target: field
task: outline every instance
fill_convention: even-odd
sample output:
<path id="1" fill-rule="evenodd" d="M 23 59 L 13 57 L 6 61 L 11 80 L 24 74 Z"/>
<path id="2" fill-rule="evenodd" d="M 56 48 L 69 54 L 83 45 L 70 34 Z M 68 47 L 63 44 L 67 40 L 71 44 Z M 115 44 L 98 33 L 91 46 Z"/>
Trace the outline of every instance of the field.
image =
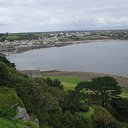
<path id="1" fill-rule="evenodd" d="M 73 90 L 78 83 L 82 81 L 83 81 L 83 79 L 70 77 L 62 76 L 45 76 L 45 78 L 48 77 L 52 79 L 57 79 L 61 81 L 64 86 L 64 90 L 66 91 L 71 90 Z"/>
<path id="2" fill-rule="evenodd" d="M 120 96 L 124 98 L 128 98 L 128 89 L 124 90 L 126 89 L 121 90 L 123 91 L 121 95 Z"/>
<path id="3" fill-rule="evenodd" d="M 19 36 L 15 35 L 8 35 L 7 37 L 6 35 L 6 40 L 18 40 L 19 38 Z"/>
<path id="4" fill-rule="evenodd" d="M 63 76 L 45 76 L 46 79 L 48 77 L 52 79 L 57 79 L 61 81 L 64 86 L 64 90 L 66 91 L 70 90 L 74 90 L 74 89 L 79 82 L 84 81 L 86 80 L 78 78 L 73 77 Z M 124 98 L 128 98 L 128 89 L 124 89 L 121 91 L 123 91 L 120 96 Z"/>

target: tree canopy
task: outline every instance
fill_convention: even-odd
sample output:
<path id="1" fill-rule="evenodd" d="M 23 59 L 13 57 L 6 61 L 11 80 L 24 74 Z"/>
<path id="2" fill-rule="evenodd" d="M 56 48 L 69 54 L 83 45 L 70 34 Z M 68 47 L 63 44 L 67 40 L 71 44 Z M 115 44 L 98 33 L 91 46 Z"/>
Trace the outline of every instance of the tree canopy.
<path id="1" fill-rule="evenodd" d="M 84 89 L 89 90 L 91 90 L 96 96 L 98 100 L 98 102 L 101 106 L 106 107 L 107 107 L 111 98 L 109 97 L 114 97 L 120 94 L 121 92 L 121 87 L 117 85 L 119 84 L 117 82 L 113 77 L 107 76 L 103 76 L 105 77 L 97 77 L 92 79 L 92 81 L 86 82 L 82 82 L 78 83 L 78 84 L 75 89 L 78 91 L 80 91 Z"/>

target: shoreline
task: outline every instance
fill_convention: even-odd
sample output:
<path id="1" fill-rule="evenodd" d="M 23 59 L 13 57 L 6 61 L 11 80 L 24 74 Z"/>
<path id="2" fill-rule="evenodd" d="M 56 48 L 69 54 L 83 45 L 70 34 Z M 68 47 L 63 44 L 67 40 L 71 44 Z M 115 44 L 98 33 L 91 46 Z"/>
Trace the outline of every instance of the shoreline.
<path id="1" fill-rule="evenodd" d="M 123 88 L 124 88 L 128 89 L 128 77 L 115 75 L 102 73 L 92 72 L 86 72 L 72 71 L 61 71 L 52 70 L 48 71 L 39 71 L 41 72 L 41 76 L 63 76 L 72 77 L 79 78 L 83 79 L 90 80 L 93 78 L 98 77 L 109 76 L 114 77 L 117 81 L 120 87 L 121 86 Z"/>
<path id="2" fill-rule="evenodd" d="M 120 87 L 121 86 L 123 88 L 128 89 L 128 77 L 116 75 L 108 74 L 104 73 L 92 72 L 88 72 L 72 71 L 66 71 L 50 70 L 46 71 L 34 70 L 20 70 L 20 72 L 24 73 L 22 74 L 27 74 L 29 76 L 36 77 L 51 76 L 64 76 L 78 78 L 85 80 L 93 80 L 91 79 L 97 77 L 110 76 L 116 79 Z"/>
<path id="3" fill-rule="evenodd" d="M 8 46 L 10 45 L 6 46 L 0 46 L 1 50 L 0 48 L 0 52 L 6 54 L 6 55 L 11 54 L 16 54 L 25 52 L 31 50 L 45 48 L 57 47 L 61 47 L 75 44 L 82 44 L 86 43 L 99 42 L 109 41 L 113 41 L 116 39 L 100 39 L 102 40 L 98 39 L 96 40 L 85 40 L 71 41 L 67 41 L 58 43 L 54 43 L 43 45 L 45 44 L 35 45 L 29 45 L 21 46 L 23 45 L 16 46 L 18 45 L 14 46 Z"/>

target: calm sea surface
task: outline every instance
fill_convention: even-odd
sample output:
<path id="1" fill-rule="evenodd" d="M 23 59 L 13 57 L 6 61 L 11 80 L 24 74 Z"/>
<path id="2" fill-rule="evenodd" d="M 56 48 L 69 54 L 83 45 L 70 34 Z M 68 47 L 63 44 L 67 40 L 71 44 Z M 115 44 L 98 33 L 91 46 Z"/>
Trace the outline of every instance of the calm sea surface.
<path id="1" fill-rule="evenodd" d="M 113 41 L 96 41 L 91 43 L 77 44 L 60 47 L 45 48 L 27 51 L 27 52 L 16 54 L 12 54 L 6 57 L 10 60 L 10 61 L 15 63 L 18 70 L 23 70 L 27 69 L 31 70 L 35 69 L 46 70 L 54 70 L 52 69 L 58 70 L 75 71 L 96 72 L 114 74 L 119 75 L 128 76 L 128 41 L 125 41 L 115 40 Z"/>

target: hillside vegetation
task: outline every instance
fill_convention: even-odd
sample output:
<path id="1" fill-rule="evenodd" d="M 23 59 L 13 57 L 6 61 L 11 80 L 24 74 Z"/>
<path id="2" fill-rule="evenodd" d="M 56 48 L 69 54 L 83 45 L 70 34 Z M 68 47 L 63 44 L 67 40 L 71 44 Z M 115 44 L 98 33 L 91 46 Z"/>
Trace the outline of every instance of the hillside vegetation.
<path id="1" fill-rule="evenodd" d="M 26 127 L 31 128 L 39 128 L 37 127 L 44 128 L 128 128 L 128 99 L 120 96 L 122 92 L 120 87 L 115 79 L 111 77 L 105 76 L 107 77 L 99 77 L 95 78 L 90 81 L 65 77 L 60 77 L 56 76 L 55 79 L 53 77 L 47 78 L 42 77 L 32 78 L 19 72 L 15 69 L 15 65 L 7 60 L 5 56 L 0 56 L 0 128 L 22 128 Z"/>
<path id="2" fill-rule="evenodd" d="M 20 98 L 17 95 L 17 94 L 14 89 L 3 87 L 0 87 L 0 128 L 22 128 L 29 126 L 31 127 L 29 128 L 37 128 L 37 125 L 29 120 L 25 120 L 27 121 L 21 119 L 22 113 L 23 115 L 22 111 L 20 112 L 19 113 L 18 107 L 23 108 L 24 108 L 24 105 Z M 18 117 L 19 115 L 20 117 L 20 118 Z M 23 118 L 25 119 L 24 116 Z"/>

